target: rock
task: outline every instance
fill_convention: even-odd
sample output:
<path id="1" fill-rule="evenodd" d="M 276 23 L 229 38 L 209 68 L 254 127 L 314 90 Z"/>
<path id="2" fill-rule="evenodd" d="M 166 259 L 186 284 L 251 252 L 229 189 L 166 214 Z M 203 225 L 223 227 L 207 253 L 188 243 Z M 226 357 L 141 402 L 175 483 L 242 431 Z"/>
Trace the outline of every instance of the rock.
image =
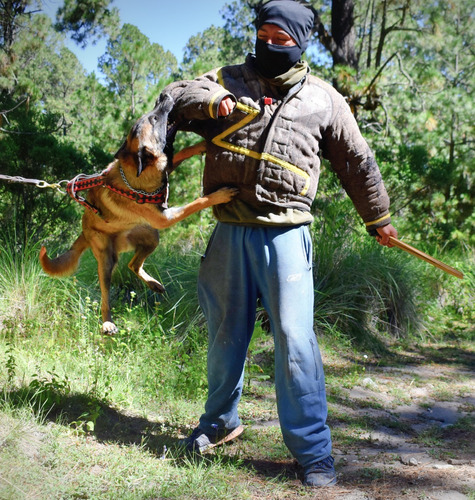
<path id="1" fill-rule="evenodd" d="M 416 388 L 418 387 L 411 389 L 411 391 L 410 392 L 412 397 L 419 398 L 423 398 L 428 396 L 428 390 L 426 387 L 422 388 Z"/>
<path id="2" fill-rule="evenodd" d="M 362 385 L 370 389 L 377 389 L 378 387 L 378 385 L 369 377 L 367 377 L 362 380 Z"/>
<path id="3" fill-rule="evenodd" d="M 471 465 L 471 461 L 469 460 L 452 459 L 448 459 L 447 462 L 452 465 L 456 466 L 467 465 Z"/>
<path id="4" fill-rule="evenodd" d="M 400 460 L 404 465 L 415 466 L 419 465 L 419 463 L 415 457 L 409 456 L 401 456 Z"/>
<path id="5" fill-rule="evenodd" d="M 469 497 L 464 494 L 457 491 L 451 490 L 446 490 L 444 491 L 434 492 L 430 494 L 430 498 L 436 500 L 467 500 L 471 497 Z"/>
<path id="6" fill-rule="evenodd" d="M 434 464 L 432 467 L 437 470 L 444 470 L 453 469 L 454 467 L 453 465 L 449 464 Z"/>

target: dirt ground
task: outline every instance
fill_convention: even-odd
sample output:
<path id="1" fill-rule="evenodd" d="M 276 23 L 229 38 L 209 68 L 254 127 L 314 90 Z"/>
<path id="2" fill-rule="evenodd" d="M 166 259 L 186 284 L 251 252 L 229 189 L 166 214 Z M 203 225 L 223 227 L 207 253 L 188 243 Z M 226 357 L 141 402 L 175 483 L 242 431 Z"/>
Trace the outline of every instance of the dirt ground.
<path id="1" fill-rule="evenodd" d="M 333 452 L 338 476 L 338 486 L 315 492 L 315 499 L 372 500 L 410 499 L 443 500 L 475 499 L 475 433 L 474 418 L 475 402 L 474 355 L 464 349 L 431 347 L 400 355 L 394 366 L 366 365 L 364 374 L 353 387 L 338 389 L 336 398 L 330 389 L 330 425 L 334 434 L 335 447 Z M 354 439 L 347 440 L 352 434 Z"/>
<path id="2" fill-rule="evenodd" d="M 405 498 L 452 500 L 475 498 L 475 446 L 473 430 L 473 411 L 475 407 L 474 391 L 463 397 L 456 394 L 450 400 L 440 401 L 434 400 L 430 394 L 431 387 L 411 387 L 411 378 L 416 372 L 422 379 L 435 380 L 440 373 L 441 365 L 426 366 L 422 368 L 409 365 L 397 371 L 407 380 L 406 390 L 412 402 L 392 406 L 389 396 L 383 392 L 373 392 L 384 386 L 391 372 L 388 368 L 374 373 L 365 379 L 366 387 L 356 387 L 349 392 L 350 398 L 361 401 L 379 399 L 391 409 L 378 410 L 365 408 L 352 410 L 356 416 L 387 420 L 390 426 L 382 425 L 359 437 L 367 439 L 367 446 L 357 447 L 351 451 L 334 450 L 340 482 L 343 486 L 333 497 L 347 500 Z M 444 372 L 471 377 L 471 373 L 444 368 Z M 470 432 L 468 419 L 472 419 Z M 391 420 L 395 423 L 394 428 L 390 424 Z M 367 483 L 361 488 L 360 483 Z"/>

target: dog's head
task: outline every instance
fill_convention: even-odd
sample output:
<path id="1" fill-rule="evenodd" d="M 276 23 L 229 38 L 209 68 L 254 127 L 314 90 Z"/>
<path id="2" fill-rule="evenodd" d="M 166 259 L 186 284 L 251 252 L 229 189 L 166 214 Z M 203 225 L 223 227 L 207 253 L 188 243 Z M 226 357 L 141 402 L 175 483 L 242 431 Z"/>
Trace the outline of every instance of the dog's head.
<path id="1" fill-rule="evenodd" d="M 149 164 L 159 164 L 160 169 L 164 169 L 167 165 L 170 159 L 167 150 L 169 141 L 167 141 L 167 125 L 168 115 L 173 107 L 174 102 L 171 96 L 167 94 L 161 94 L 153 111 L 139 118 L 130 131 L 125 141 L 114 157 L 124 162 L 132 162 L 136 165 L 137 178 Z"/>

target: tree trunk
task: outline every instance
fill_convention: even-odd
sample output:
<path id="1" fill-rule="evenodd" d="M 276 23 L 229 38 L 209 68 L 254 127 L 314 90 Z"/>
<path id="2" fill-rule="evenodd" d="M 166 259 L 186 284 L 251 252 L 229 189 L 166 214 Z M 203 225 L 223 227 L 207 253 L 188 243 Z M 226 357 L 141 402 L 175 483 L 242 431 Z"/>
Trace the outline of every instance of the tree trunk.
<path id="1" fill-rule="evenodd" d="M 358 63 L 355 48 L 355 41 L 356 37 L 354 25 L 354 0 L 333 0 L 332 5 L 332 17 L 331 21 L 332 25 L 332 37 L 335 43 L 335 47 L 332 53 L 333 65 L 345 65 L 356 69 Z"/>

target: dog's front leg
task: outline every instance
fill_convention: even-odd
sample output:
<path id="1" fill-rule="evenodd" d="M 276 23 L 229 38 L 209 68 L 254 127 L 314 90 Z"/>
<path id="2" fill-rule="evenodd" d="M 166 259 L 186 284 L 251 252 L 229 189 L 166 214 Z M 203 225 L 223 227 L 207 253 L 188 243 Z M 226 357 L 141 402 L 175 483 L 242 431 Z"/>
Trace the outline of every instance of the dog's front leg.
<path id="1" fill-rule="evenodd" d="M 169 227 L 197 212 L 204 209 L 218 204 L 227 203 L 238 194 L 239 190 L 236 188 L 228 187 L 224 187 L 208 195 L 201 197 L 182 207 L 174 207 L 163 210 L 153 221 L 150 221 L 152 225 L 158 229 L 161 229 Z"/>
<path id="2" fill-rule="evenodd" d="M 201 142 L 185 148 L 180 151 L 173 156 L 173 170 L 177 167 L 185 160 L 195 155 L 202 154 L 206 152 L 206 141 L 201 141 Z"/>

